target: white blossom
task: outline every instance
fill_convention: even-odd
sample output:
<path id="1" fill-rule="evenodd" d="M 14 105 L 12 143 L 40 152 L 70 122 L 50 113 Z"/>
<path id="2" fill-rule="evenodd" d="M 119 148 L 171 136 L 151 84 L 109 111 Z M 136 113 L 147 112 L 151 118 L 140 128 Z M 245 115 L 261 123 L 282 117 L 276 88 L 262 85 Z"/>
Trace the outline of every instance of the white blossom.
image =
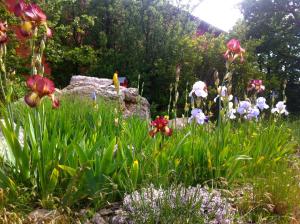
<path id="1" fill-rule="evenodd" d="M 228 110 L 227 115 L 229 119 L 235 119 L 236 118 L 235 113 L 236 113 L 236 109 L 233 108 L 233 103 L 231 102 L 229 102 L 228 106 Z"/>
<path id="2" fill-rule="evenodd" d="M 190 123 L 194 120 L 199 124 L 204 124 L 207 119 L 207 118 L 204 113 L 203 113 L 201 109 L 196 108 L 191 111 L 191 116 L 188 120 L 189 124 Z"/>
<path id="3" fill-rule="evenodd" d="M 221 96 L 221 99 L 223 102 L 224 98 L 227 98 L 229 102 L 230 101 L 233 99 L 233 95 L 229 94 L 231 95 L 228 95 L 227 87 L 225 86 L 220 86 L 218 87 L 218 91 L 219 95 L 218 93 L 217 97 L 214 98 L 214 102 L 216 102 L 219 97 Z"/>
<path id="4" fill-rule="evenodd" d="M 198 97 L 206 98 L 208 94 L 207 89 L 207 87 L 205 83 L 201 81 L 197 81 L 193 86 L 192 90 L 189 94 L 190 97 L 194 96 L 192 95 L 194 94 Z"/>
<path id="5" fill-rule="evenodd" d="M 256 102 L 256 106 L 261 110 L 268 109 L 269 107 L 266 103 L 266 99 L 264 97 L 261 97 L 257 98 Z"/>
<path id="6" fill-rule="evenodd" d="M 271 112 L 274 113 L 276 113 L 288 115 L 290 113 L 286 110 L 286 106 L 284 101 L 279 101 L 276 105 L 276 107 L 274 108 L 272 108 Z"/>

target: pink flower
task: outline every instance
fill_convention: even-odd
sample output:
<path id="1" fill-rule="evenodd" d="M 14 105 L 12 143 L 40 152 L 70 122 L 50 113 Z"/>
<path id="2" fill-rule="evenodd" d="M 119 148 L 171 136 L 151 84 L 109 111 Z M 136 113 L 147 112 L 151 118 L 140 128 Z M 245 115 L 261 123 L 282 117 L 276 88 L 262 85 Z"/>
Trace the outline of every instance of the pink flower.
<path id="1" fill-rule="evenodd" d="M 244 60 L 243 54 L 245 53 L 245 49 L 241 47 L 240 42 L 236 39 L 231 39 L 227 44 L 227 50 L 224 55 L 224 56 L 228 61 L 233 62 L 236 58 L 240 57 L 240 61 L 243 62 Z"/>
<path id="2" fill-rule="evenodd" d="M 1 45 L 7 42 L 8 39 L 6 31 L 7 31 L 7 23 L 5 22 L 0 22 L 0 45 Z"/>
<path id="3" fill-rule="evenodd" d="M 14 13 L 17 17 L 21 17 L 23 19 L 21 20 L 29 21 L 37 23 L 41 23 L 46 22 L 47 18 L 45 14 L 39 6 L 31 3 L 27 4 L 22 0 L 21 0 L 15 5 L 14 9 Z"/>
<path id="4" fill-rule="evenodd" d="M 34 4 L 28 4 L 24 11 L 23 11 L 25 18 L 25 20 L 32 21 L 37 23 L 41 23 L 46 22 L 47 18 L 45 14 L 38 5 Z"/>
<path id="5" fill-rule="evenodd" d="M 227 44 L 227 48 L 231 51 L 235 53 L 240 53 L 242 48 L 241 49 L 240 42 L 236 39 L 231 39 Z"/>
<path id="6" fill-rule="evenodd" d="M 14 12 L 15 16 L 20 17 L 22 16 L 24 11 L 27 6 L 27 5 L 23 0 L 19 0 L 19 1 L 15 6 L 14 8 Z"/>
<path id="7" fill-rule="evenodd" d="M 54 93 L 55 89 L 54 83 L 49 79 L 45 77 L 43 77 L 39 75 L 33 75 L 28 78 L 26 82 L 28 88 L 37 93 L 38 93 L 39 96 L 42 97 L 46 95 L 50 95 L 50 94 Z"/>
<path id="8" fill-rule="evenodd" d="M 25 102 L 31 107 L 36 107 L 44 96 L 49 96 L 52 101 L 52 107 L 54 108 L 58 108 L 59 106 L 59 101 L 54 97 L 55 87 L 54 83 L 49 79 L 45 77 L 43 77 L 39 75 L 33 75 L 28 78 L 26 82 L 27 86 L 31 91 L 28 95 L 25 96 Z"/>
<path id="9" fill-rule="evenodd" d="M 42 24 L 45 28 L 47 37 L 51 37 L 52 35 L 52 31 L 48 28 L 47 23 L 47 17 L 46 15 L 38 5 L 32 3 L 28 4 L 27 4 L 22 0 L 21 0 L 15 5 L 14 10 L 14 14 L 22 19 L 21 30 L 21 34 L 25 37 L 32 35 L 34 29 Z"/>
<path id="10" fill-rule="evenodd" d="M 51 38 L 53 35 L 52 31 L 47 25 L 46 28 L 46 34 L 48 38 Z"/>
<path id="11" fill-rule="evenodd" d="M 265 86 L 263 85 L 263 81 L 261 80 L 250 80 L 248 84 L 247 90 L 248 92 L 252 91 L 256 93 L 260 93 L 264 91 L 265 90 Z"/>

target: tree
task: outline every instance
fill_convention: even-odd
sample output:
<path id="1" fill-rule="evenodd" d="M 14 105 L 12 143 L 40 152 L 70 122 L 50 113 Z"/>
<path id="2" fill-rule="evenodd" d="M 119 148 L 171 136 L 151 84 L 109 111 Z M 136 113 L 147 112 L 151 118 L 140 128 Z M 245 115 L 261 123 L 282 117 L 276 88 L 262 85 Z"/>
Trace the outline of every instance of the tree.
<path id="1" fill-rule="evenodd" d="M 292 83 L 299 79 L 300 75 L 300 9 L 300 2 L 297 0 L 258 0 L 254 1 L 246 0 L 242 4 L 242 10 L 248 27 L 247 38 L 252 39 L 261 39 L 261 44 L 256 49 L 260 69 L 266 73 L 268 79 L 273 81 L 273 88 L 279 89 L 279 85 L 286 80 L 290 83 Z"/>
<path id="2" fill-rule="evenodd" d="M 73 1 L 69 0 L 63 1 L 55 0 L 46 2 L 43 7 L 47 12 L 55 35 L 48 45 L 47 52 L 47 58 L 52 64 L 52 74 L 60 88 L 68 84 L 71 75 L 78 74 L 111 78 L 116 69 L 120 72 L 120 76 L 125 76 L 131 81 L 131 85 L 137 86 L 138 75 L 144 83 L 144 95 L 153 103 L 158 105 L 158 111 L 167 109 L 169 85 L 175 78 L 175 67 L 183 58 L 181 41 L 186 35 L 190 36 L 194 34 L 198 22 L 188 13 L 173 6 L 166 0 L 107 0 Z M 158 86 L 162 87 L 160 92 L 151 90 Z"/>
<path id="3" fill-rule="evenodd" d="M 139 84 L 144 83 L 144 95 L 153 106 L 152 114 L 165 113 L 169 102 L 169 85 L 175 81 L 176 67 L 180 66 L 181 70 L 179 86 L 178 87 L 180 95 L 178 103 L 180 108 L 184 108 L 185 100 L 186 83 L 189 83 L 189 89 L 196 80 L 202 80 L 213 86 L 213 73 L 218 70 L 221 77 L 225 72 L 225 60 L 223 56 L 227 41 L 231 36 L 240 39 L 247 50 L 247 61 L 242 65 L 237 65 L 234 72 L 235 93 L 242 96 L 247 83 L 252 78 L 261 78 L 264 74 L 258 70 L 258 66 L 252 51 L 256 47 L 258 42 L 254 40 L 247 41 L 245 27 L 241 26 L 230 35 L 209 34 L 201 35 L 204 33 L 196 31 L 201 22 L 187 11 L 188 8 L 181 8 L 171 5 L 169 0 L 52 0 L 50 1 L 38 1 L 46 12 L 48 23 L 54 34 L 47 44 L 46 53 L 47 62 L 51 65 L 52 75 L 57 87 L 62 88 L 68 84 L 71 76 L 76 74 L 107 78 L 111 78 L 114 71 L 118 70 L 121 76 L 126 76 L 130 82 L 130 86 L 137 86 L 138 77 L 142 77 Z M 152 91 L 157 88 L 160 91 Z M 22 71 L 19 67 L 17 71 Z"/>
<path id="4" fill-rule="evenodd" d="M 16 18 L 7 10 L 6 5 L 4 1 L 0 1 L 0 22 L 6 21 L 8 25 L 8 33 L 7 52 L 5 61 L 8 81 L 8 84 L 13 87 L 14 90 L 12 94 L 12 98 L 16 100 L 24 96 L 25 91 L 26 91 L 24 83 L 23 84 L 24 79 L 23 75 L 27 75 L 29 71 L 28 66 L 29 62 L 27 58 L 23 57 L 20 51 L 20 42 L 15 34 L 16 28 L 18 22 Z M 3 96 L 1 92 L 0 100 L 3 100 Z"/>

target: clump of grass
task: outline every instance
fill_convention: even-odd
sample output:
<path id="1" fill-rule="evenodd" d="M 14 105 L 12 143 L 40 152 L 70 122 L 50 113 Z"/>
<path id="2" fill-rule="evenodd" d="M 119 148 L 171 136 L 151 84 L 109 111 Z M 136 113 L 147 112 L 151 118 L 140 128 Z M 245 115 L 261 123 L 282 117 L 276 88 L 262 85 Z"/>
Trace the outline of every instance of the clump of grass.
<path id="1" fill-rule="evenodd" d="M 153 184 L 156 188 L 161 187 L 168 190 L 171 186 L 181 183 L 185 186 L 196 186 L 210 180 L 214 184 L 218 179 L 223 178 L 228 181 L 228 189 L 232 188 L 232 183 L 250 183 L 256 196 L 244 201 L 244 213 L 256 216 L 252 219 L 257 221 L 259 216 L 274 215 L 276 210 L 264 212 L 268 204 L 278 204 L 277 209 L 285 212 L 276 212 L 284 216 L 291 213 L 291 208 L 282 209 L 279 202 L 292 195 L 286 191 L 287 180 L 281 181 L 283 171 L 290 169 L 291 163 L 288 159 L 295 153 L 295 147 L 294 140 L 292 136 L 293 130 L 283 123 L 277 122 L 230 122 L 222 124 L 217 128 L 211 123 L 200 126 L 192 124 L 180 130 L 174 130 L 174 134 L 170 137 L 158 135 L 153 138 L 149 136 L 149 123 L 136 117 L 124 119 L 119 117 L 117 126 L 115 120 L 121 115 L 114 113 L 114 106 L 100 100 L 95 108 L 95 102 L 87 100 L 72 98 L 63 99 L 60 110 L 51 110 L 51 105 L 47 102 L 38 109 L 43 118 L 42 139 L 42 145 L 45 167 L 41 166 L 40 151 L 36 139 L 35 123 L 30 120 L 34 112 L 30 107 L 18 106 L 15 110 L 16 123 L 24 129 L 24 145 L 20 144 L 21 150 L 15 150 L 15 154 L 20 152 L 22 156 L 15 156 L 16 166 L 14 161 L 8 161 L 3 158 L 1 162 L 3 166 L 0 170 L 0 188 L 9 189 L 9 194 L 3 206 L 7 204 L 16 204 L 18 208 L 22 208 L 21 204 L 32 204 L 36 206 L 47 208 L 67 207 L 74 208 L 92 207 L 96 209 L 104 206 L 106 202 L 121 201 L 123 195 Z M 178 209 L 172 213 L 170 205 L 162 200 L 160 204 L 164 204 L 160 218 L 169 222 L 168 217 L 176 218 L 182 213 L 182 224 L 198 217 L 195 209 L 199 205 L 178 204 Z M 37 172 L 43 172 L 43 182 L 36 176 Z M 272 201 L 264 200 L 265 195 L 272 195 Z M 12 143 L 18 142 L 16 135 Z M 282 195 L 277 195 L 276 191 L 280 191 Z M 12 130 L 8 136 L 13 136 Z"/>
<path id="2" fill-rule="evenodd" d="M 262 223 L 286 223 L 299 218 L 298 216 L 299 211 L 300 191 L 299 180 L 300 182 L 299 169 L 299 161 L 294 161 L 291 163 L 279 163 L 267 172 L 262 173 L 260 176 L 254 177 L 250 180 L 247 181 L 251 183 L 250 187 L 244 189 L 242 197 L 238 199 L 237 204 L 239 211 L 244 214 L 246 218 L 249 222 Z"/>
<path id="3" fill-rule="evenodd" d="M 0 223 L 3 224 L 13 224 L 11 223 L 18 224 L 22 224 L 24 221 L 24 217 L 18 213 L 14 212 L 6 211 L 8 210 L 4 208 L 0 210 Z"/>
<path id="4" fill-rule="evenodd" d="M 293 135 L 295 139 L 298 143 L 299 149 L 300 147 L 300 118 L 296 119 L 292 121 L 288 122 L 290 123 L 288 124 L 291 129 L 293 133 Z"/>

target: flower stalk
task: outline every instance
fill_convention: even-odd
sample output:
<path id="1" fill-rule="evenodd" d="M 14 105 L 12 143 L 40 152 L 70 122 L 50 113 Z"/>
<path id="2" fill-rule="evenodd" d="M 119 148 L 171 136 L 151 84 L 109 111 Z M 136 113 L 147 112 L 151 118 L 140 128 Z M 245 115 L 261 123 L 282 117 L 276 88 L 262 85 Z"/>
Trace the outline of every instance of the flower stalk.
<path id="1" fill-rule="evenodd" d="M 172 95 L 173 87 L 172 82 L 169 87 L 169 100 L 167 112 L 168 118 L 170 116 L 170 112 L 172 99 Z"/>
<path id="2" fill-rule="evenodd" d="M 190 106 L 188 102 L 188 88 L 189 84 L 187 81 L 186 85 L 185 94 L 185 101 L 184 112 L 184 116 L 187 117 L 188 117 L 189 107 Z"/>
<path id="3" fill-rule="evenodd" d="M 0 22 L 0 86 L 3 97 L 8 114 L 9 118 L 11 124 L 13 124 L 13 113 L 11 107 L 11 99 L 12 91 L 9 91 L 8 86 L 7 79 L 6 62 L 7 48 L 6 44 L 8 40 L 7 33 L 6 34 L 8 27 L 7 22 Z"/>
<path id="4" fill-rule="evenodd" d="M 177 104 L 179 96 L 178 87 L 179 82 L 180 78 L 181 66 L 179 63 L 176 67 L 176 71 L 174 87 L 174 95 L 175 93 L 173 104 L 173 112 L 175 121 L 174 125 L 175 129 L 177 125 L 176 118 L 177 120 Z"/>
<path id="5" fill-rule="evenodd" d="M 48 197 L 47 187 L 49 179 L 47 178 L 48 172 L 45 165 L 45 156 L 43 146 L 45 119 L 45 109 L 43 104 L 40 111 L 39 109 L 40 103 L 45 96 L 48 96 L 52 102 L 52 108 L 59 108 L 59 101 L 54 97 L 55 87 L 54 83 L 49 79 L 44 76 L 43 56 L 47 38 L 52 36 L 52 32 L 47 25 L 47 18 L 45 14 L 39 6 L 33 3 L 27 3 L 23 0 L 19 0 L 17 4 L 14 7 L 14 15 L 20 19 L 20 31 L 22 36 L 29 39 L 30 55 L 31 66 L 30 74 L 26 82 L 29 92 L 24 98 L 26 104 L 34 109 L 34 113 L 33 120 L 29 117 L 32 123 L 37 142 L 37 148 L 39 159 L 36 170 L 38 191 L 42 197 L 42 201 Z M 39 34 L 42 29 L 43 33 L 40 38 Z"/>
<path id="6" fill-rule="evenodd" d="M 244 57 L 245 49 L 241 47 L 240 42 L 236 39 L 231 39 L 227 44 L 227 49 L 224 55 L 226 61 L 225 65 L 226 69 L 226 73 L 223 79 L 221 84 L 221 88 L 218 99 L 218 127 L 222 126 L 221 125 L 222 119 L 222 114 L 230 114 L 229 101 L 231 101 L 230 96 L 233 96 L 231 95 L 232 89 L 232 80 L 233 72 L 231 68 L 231 66 L 237 58 L 240 58 L 240 63 L 244 62 Z M 222 111 L 222 90 L 225 86 L 226 90 L 225 104 L 225 111 Z"/>

